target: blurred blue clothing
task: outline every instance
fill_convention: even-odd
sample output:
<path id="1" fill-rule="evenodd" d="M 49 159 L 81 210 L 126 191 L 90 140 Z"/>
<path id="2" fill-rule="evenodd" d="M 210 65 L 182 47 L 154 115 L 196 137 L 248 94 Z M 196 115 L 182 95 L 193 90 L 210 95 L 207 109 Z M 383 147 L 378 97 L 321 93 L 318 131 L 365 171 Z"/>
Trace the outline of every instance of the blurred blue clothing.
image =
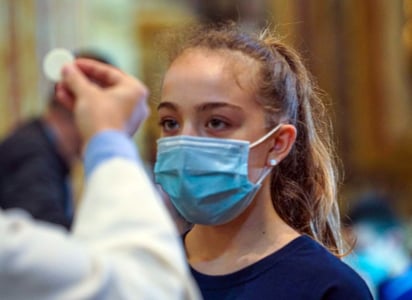
<path id="1" fill-rule="evenodd" d="M 0 299 L 15 300 L 27 299 L 34 300 L 79 299 L 111 300 L 116 299 L 200 299 L 199 293 L 189 273 L 178 233 L 160 198 L 144 170 L 140 158 L 132 159 L 122 151 L 112 155 L 104 148 L 100 148 L 100 136 L 104 141 L 105 135 L 99 133 L 93 138 L 94 142 L 86 149 L 85 158 L 90 161 L 95 161 L 91 155 L 108 158 L 98 159 L 96 164 L 91 164 L 91 174 L 86 185 L 72 233 L 68 234 L 60 227 L 42 222 L 35 222 L 26 214 L 18 210 L 0 211 Z M 124 134 L 118 133 L 118 140 L 124 140 Z M 130 139 L 128 149 L 135 148 Z"/>
<path id="2" fill-rule="evenodd" d="M 389 279 L 382 283 L 379 287 L 379 300 L 408 300 L 412 299 L 412 265 L 407 271 L 398 276 Z"/>
<path id="3" fill-rule="evenodd" d="M 347 224 L 356 242 L 354 246 L 353 253 L 345 258 L 346 262 L 357 271 L 367 282 L 376 298 L 381 300 L 412 299 L 411 291 L 412 287 L 411 269 L 406 273 L 411 264 L 409 254 L 404 244 L 405 238 L 405 234 L 401 218 L 396 213 L 392 205 L 394 203 L 389 195 L 380 193 L 376 191 L 371 191 L 358 198 L 354 205 L 348 212 Z"/>
<path id="4" fill-rule="evenodd" d="M 87 154 L 84 159 L 85 173 L 88 178 L 96 167 L 103 161 L 113 157 L 122 157 L 129 160 L 134 161 L 138 159 L 136 151 L 134 145 L 130 142 L 130 138 L 124 133 L 120 131 L 112 130 L 107 130 L 100 133 L 92 138 L 87 145 Z"/>

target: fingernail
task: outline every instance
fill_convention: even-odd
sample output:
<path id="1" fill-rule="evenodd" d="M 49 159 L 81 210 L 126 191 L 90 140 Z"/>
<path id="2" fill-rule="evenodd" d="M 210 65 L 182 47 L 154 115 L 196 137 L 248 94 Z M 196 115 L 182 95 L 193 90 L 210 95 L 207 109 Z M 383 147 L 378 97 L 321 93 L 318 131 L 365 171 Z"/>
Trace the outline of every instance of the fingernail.
<path id="1" fill-rule="evenodd" d="M 62 70 L 62 75 L 65 76 L 69 75 L 72 71 L 73 73 L 73 65 L 69 64 L 66 65 L 65 64 Z"/>

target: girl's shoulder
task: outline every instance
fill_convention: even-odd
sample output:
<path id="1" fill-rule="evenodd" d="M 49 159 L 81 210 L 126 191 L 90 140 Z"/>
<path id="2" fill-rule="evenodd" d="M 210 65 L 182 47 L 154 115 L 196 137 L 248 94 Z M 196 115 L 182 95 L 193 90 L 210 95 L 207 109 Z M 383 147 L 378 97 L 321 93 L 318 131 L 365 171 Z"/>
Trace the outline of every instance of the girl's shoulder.
<path id="1" fill-rule="evenodd" d="M 370 292 L 364 280 L 348 265 L 339 258 L 334 255 L 323 246 L 308 236 L 301 236 L 287 245 L 278 252 L 284 251 L 283 257 L 276 268 L 288 268 L 289 272 L 298 278 L 297 280 L 302 280 L 306 282 L 310 282 L 314 287 L 318 286 L 319 288 L 324 289 L 324 292 L 334 296 L 333 299 L 344 299 L 344 297 L 349 297 L 346 299 L 372 299 Z M 279 252 L 272 255 L 280 254 Z"/>

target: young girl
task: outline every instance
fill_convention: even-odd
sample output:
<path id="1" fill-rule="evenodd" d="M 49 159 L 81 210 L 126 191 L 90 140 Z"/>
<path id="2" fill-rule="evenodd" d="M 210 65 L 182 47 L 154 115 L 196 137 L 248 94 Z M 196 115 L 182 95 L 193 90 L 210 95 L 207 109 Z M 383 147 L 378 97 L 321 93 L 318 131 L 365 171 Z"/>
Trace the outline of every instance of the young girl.
<path id="1" fill-rule="evenodd" d="M 360 277 L 338 258 L 342 251 L 336 195 L 336 178 L 328 132 L 328 122 L 322 114 L 322 105 L 307 71 L 298 55 L 287 46 L 265 33 L 259 36 L 246 34 L 232 27 L 195 31 L 174 58 L 164 78 L 161 100 L 158 108 L 162 137 L 158 142 L 158 148 L 155 177 L 180 214 L 193 225 L 184 240 L 188 260 L 205 299 L 345 299 L 358 300 L 372 299 L 368 289 Z"/>

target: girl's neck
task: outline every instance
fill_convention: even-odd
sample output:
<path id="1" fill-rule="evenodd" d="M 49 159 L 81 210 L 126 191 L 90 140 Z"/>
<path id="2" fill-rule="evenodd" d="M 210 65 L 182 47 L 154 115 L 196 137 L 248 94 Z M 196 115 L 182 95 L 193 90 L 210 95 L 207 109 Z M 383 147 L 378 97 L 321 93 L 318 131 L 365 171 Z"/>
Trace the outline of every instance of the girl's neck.
<path id="1" fill-rule="evenodd" d="M 189 262 L 192 267 L 203 273 L 214 275 L 230 273 L 243 268 L 257 261 L 278 250 L 300 235 L 289 226 L 278 216 L 273 207 L 268 189 L 262 189 L 258 194 L 248 209 L 234 220 L 226 224 L 217 226 L 211 226 L 195 225 L 191 231 L 187 234 L 185 241 L 186 250 Z"/>

